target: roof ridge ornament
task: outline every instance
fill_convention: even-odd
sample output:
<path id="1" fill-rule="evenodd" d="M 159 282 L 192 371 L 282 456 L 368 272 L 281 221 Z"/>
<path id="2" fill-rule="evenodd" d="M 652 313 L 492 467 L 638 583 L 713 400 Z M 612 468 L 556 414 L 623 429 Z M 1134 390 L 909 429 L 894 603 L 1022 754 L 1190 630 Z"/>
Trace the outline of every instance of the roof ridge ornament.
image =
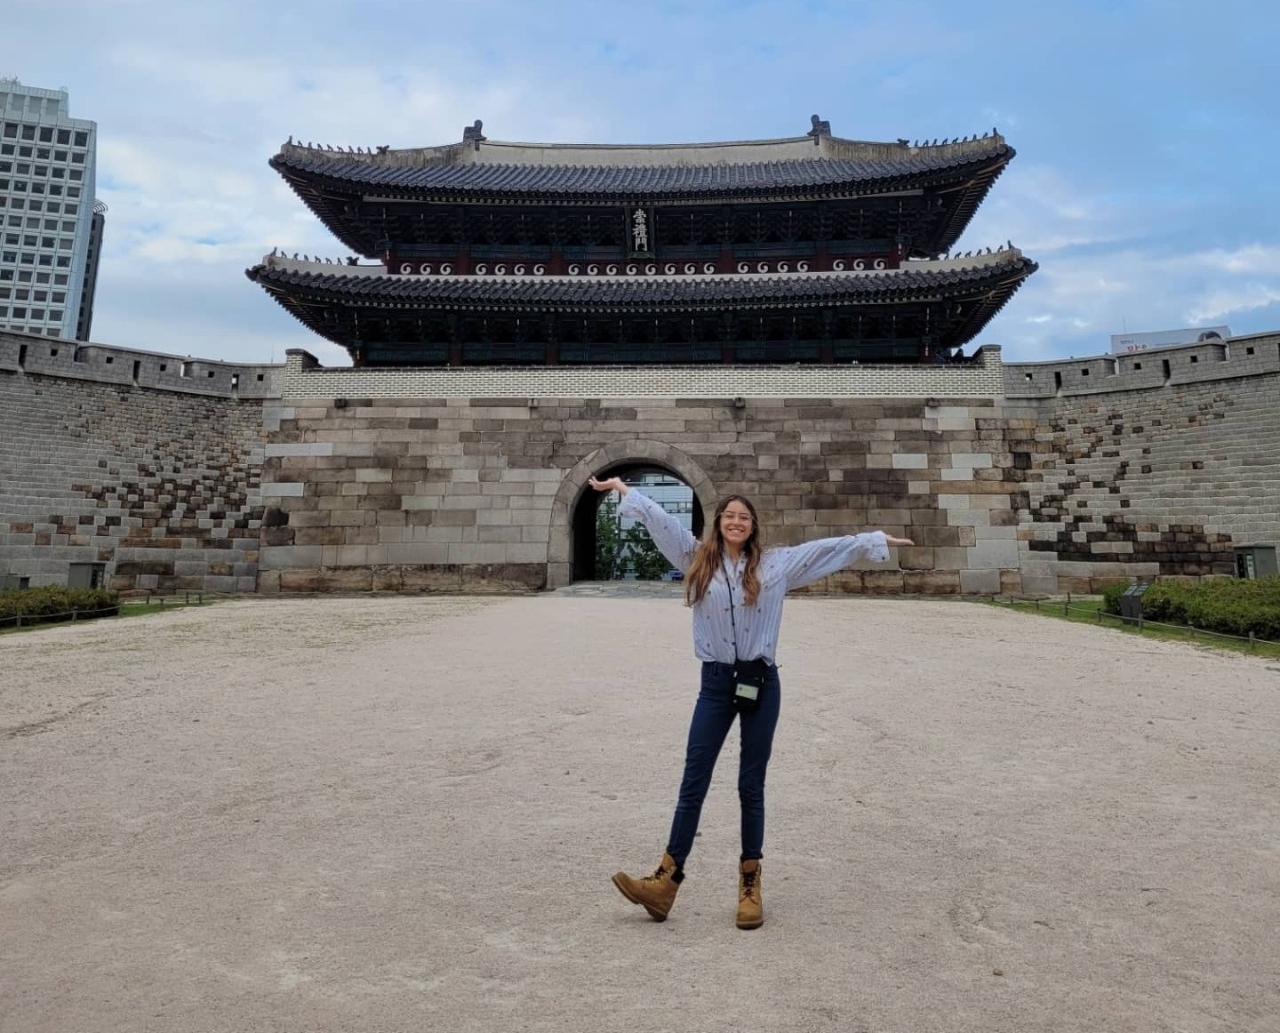
<path id="1" fill-rule="evenodd" d="M 464 127 L 463 134 L 463 145 L 469 142 L 474 143 L 474 148 L 477 152 L 480 148 L 480 143 L 488 139 L 482 133 L 483 120 L 477 119 L 472 126 Z"/>
<path id="2" fill-rule="evenodd" d="M 829 120 L 822 120 L 818 114 L 811 115 L 811 130 L 805 135 L 813 138 L 815 146 L 820 145 L 820 138 L 824 136 L 831 137 L 831 129 Z"/>

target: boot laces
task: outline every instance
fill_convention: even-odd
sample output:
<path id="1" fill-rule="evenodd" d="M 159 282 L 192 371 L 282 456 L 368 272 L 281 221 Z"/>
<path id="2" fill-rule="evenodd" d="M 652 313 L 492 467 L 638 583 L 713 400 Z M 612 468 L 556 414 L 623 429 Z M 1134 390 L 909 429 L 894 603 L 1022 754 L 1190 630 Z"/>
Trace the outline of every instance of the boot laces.
<path id="1" fill-rule="evenodd" d="M 742 878 L 741 895 L 741 899 L 755 899 L 755 896 L 758 891 L 758 882 L 759 868 L 749 871 L 744 870 L 741 872 Z"/>

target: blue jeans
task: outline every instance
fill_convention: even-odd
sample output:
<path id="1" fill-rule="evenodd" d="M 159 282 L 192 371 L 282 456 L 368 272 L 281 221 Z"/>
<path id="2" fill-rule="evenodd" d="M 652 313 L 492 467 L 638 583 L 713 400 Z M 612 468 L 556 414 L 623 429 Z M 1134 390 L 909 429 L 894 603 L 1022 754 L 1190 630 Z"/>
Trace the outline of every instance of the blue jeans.
<path id="1" fill-rule="evenodd" d="M 735 688 L 731 665 L 705 661 L 702 666 L 701 687 L 689 730 L 684 774 L 674 815 L 667 852 L 681 867 L 691 850 L 717 758 L 735 717 L 740 717 L 741 741 L 738 787 L 741 809 L 742 860 L 761 859 L 764 834 L 764 793 L 766 772 L 780 709 L 780 684 L 776 668 L 771 668 L 760 694 L 760 706 L 756 711 L 739 713 L 732 701 Z"/>

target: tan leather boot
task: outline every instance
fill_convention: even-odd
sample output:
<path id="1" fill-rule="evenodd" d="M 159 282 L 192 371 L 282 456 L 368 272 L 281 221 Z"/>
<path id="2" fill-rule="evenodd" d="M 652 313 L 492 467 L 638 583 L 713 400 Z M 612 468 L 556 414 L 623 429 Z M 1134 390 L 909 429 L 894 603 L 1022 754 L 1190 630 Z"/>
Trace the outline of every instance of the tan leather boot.
<path id="1" fill-rule="evenodd" d="M 660 922 L 665 921 L 674 901 L 680 885 L 684 878 L 683 870 L 679 868 L 669 854 L 664 853 L 661 862 L 653 874 L 638 879 L 621 872 L 613 875 L 613 882 L 624 896 L 633 903 L 643 906 L 654 920 Z"/>
<path id="2" fill-rule="evenodd" d="M 761 866 L 758 860 L 741 861 L 740 872 L 737 917 L 736 924 L 739 929 L 754 929 L 760 927 L 764 922 L 761 880 Z"/>

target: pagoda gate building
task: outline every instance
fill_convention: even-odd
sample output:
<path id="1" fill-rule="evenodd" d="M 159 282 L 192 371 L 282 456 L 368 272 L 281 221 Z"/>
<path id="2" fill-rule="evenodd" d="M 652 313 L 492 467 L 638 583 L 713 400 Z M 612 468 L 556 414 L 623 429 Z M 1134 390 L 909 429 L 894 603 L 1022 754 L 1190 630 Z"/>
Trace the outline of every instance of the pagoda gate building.
<path id="1" fill-rule="evenodd" d="M 752 142 L 649 146 L 516 144 L 490 141 L 477 121 L 458 143 L 419 149 L 363 151 L 287 142 L 270 163 L 354 256 L 336 263 L 270 254 L 246 274 L 313 331 L 347 349 L 355 366 L 489 366 L 930 363 L 957 357 L 1037 266 L 1012 245 L 975 254 L 949 255 L 981 202 L 1015 152 L 998 133 L 947 142 L 862 143 L 832 136 L 828 123 L 814 116 L 809 133 L 794 138 Z"/>

